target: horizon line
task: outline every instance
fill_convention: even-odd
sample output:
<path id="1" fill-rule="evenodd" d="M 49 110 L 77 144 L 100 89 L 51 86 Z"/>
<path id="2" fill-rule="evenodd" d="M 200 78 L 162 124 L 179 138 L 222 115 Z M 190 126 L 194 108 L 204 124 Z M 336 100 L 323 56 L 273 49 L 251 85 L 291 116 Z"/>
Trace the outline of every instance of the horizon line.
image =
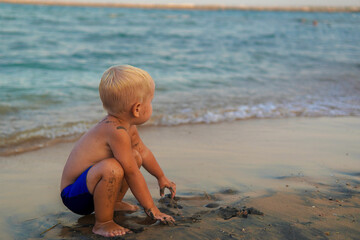
<path id="1" fill-rule="evenodd" d="M 189 3 L 180 4 L 176 3 L 160 4 L 153 4 L 131 3 L 113 3 L 109 2 L 105 3 L 98 2 L 81 2 L 59 1 L 33 0 L 0 0 L 0 4 L 1 3 L 33 5 L 65 6 L 84 7 L 99 7 L 112 8 L 110 7 L 119 8 L 131 8 L 154 9 L 186 10 L 231 10 L 254 11 L 287 11 L 294 12 L 298 11 L 303 12 L 360 12 L 360 6 L 256 6 L 234 5 L 227 5 L 207 4 L 201 5 Z"/>

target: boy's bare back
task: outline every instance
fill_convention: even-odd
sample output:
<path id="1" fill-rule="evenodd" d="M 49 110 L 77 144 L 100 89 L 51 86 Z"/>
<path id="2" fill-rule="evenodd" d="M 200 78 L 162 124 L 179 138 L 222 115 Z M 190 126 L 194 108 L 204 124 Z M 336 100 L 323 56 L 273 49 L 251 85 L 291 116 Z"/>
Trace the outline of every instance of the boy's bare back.
<path id="1" fill-rule="evenodd" d="M 130 137 L 132 143 L 133 149 L 139 151 L 139 147 L 140 138 L 136 126 L 131 126 L 128 130 L 119 124 L 116 119 L 112 119 L 112 116 L 108 116 L 93 127 L 79 139 L 69 156 L 64 169 L 60 187 L 62 191 L 67 186 L 74 182 L 86 169 L 102 160 L 114 157 L 108 141 L 114 133 L 114 131 L 126 131 Z"/>

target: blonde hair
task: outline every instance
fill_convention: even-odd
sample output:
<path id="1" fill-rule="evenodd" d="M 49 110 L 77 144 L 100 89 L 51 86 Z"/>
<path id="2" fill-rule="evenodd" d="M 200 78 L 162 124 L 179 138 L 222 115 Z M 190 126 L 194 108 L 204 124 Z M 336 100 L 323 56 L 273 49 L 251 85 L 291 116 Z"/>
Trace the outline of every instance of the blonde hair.
<path id="1" fill-rule="evenodd" d="M 128 65 L 121 65 L 117 66 L 113 66 L 108 69 L 103 73 L 99 86 L 99 91 L 101 100 L 105 109 L 110 114 L 115 115 L 130 110 L 132 104 L 136 102 L 141 102 L 145 101 L 150 94 L 154 87 L 154 83 L 150 75 L 145 71 L 141 69 Z"/>

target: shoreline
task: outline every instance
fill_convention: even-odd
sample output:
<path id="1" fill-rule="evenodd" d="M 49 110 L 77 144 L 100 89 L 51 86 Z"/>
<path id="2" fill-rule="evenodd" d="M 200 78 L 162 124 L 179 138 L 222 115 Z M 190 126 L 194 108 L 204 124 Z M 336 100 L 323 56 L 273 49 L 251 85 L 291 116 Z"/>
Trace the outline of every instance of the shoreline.
<path id="1" fill-rule="evenodd" d="M 290 6 L 245 6 L 211 5 L 180 4 L 139 4 L 117 3 L 90 3 L 80 2 L 58 1 L 29 0 L 28 0 L 0 0 L 0 3 L 35 5 L 60 6 L 85 7 L 93 7 L 116 8 L 128 8 L 151 9 L 156 9 L 179 10 L 210 10 L 215 11 L 222 10 L 251 11 L 269 11 L 292 12 L 356 12 L 360 12 L 360 6 L 345 6 L 341 7 L 335 6 Z"/>
<path id="2" fill-rule="evenodd" d="M 80 139 L 86 132 L 79 134 L 60 137 L 49 139 L 38 139 L 32 140 L 30 139 L 19 144 L 9 145 L 7 147 L 3 146 L 0 147 L 0 157 L 8 157 L 20 155 L 39 150 L 55 146 L 59 144 L 68 143 L 73 143 Z M 139 126 L 139 129 L 159 129 L 163 128 L 165 129 L 170 128 L 187 127 L 206 126 L 210 126 L 226 124 L 234 124 L 255 121 L 288 121 L 305 119 L 339 119 L 343 118 L 348 119 L 360 118 L 359 116 L 342 116 L 334 117 L 322 116 L 320 117 L 300 117 L 278 118 L 263 118 L 243 119 L 239 120 L 225 121 L 210 123 L 193 123 L 189 124 L 169 125 L 171 126 L 163 125 L 147 125 Z M 97 123 L 96 120 L 91 127 Z"/>
<path id="3" fill-rule="evenodd" d="M 144 142 L 152 151 L 169 179 L 177 183 L 180 209 L 160 201 L 156 178 L 142 170 L 155 204 L 165 212 L 175 216 L 178 226 L 163 226 L 150 221 L 142 211 L 132 214 L 116 214 L 116 222 L 132 229 L 137 233 L 126 236 L 126 239 L 168 239 L 170 235 L 175 239 L 229 239 L 233 238 L 286 239 L 290 235 L 297 239 L 311 239 L 315 237 L 342 239 L 352 239 L 360 234 L 358 227 L 360 216 L 360 171 L 359 167 L 360 155 L 360 117 L 344 117 L 340 118 L 315 118 L 259 119 L 251 121 L 241 121 L 204 125 L 186 125 L 171 127 L 145 127 L 138 130 Z M 0 195 L 0 238 L 9 239 L 39 238 L 58 239 L 100 239 L 91 233 L 95 215 L 82 217 L 72 213 L 62 205 L 59 195 L 59 183 L 63 167 L 75 142 L 58 144 L 38 150 L 0 158 L 0 187 L 4 193 Z M 247 218 L 239 217 L 244 206 L 262 211 L 264 215 L 250 214 Z M 125 197 L 126 201 L 136 204 L 136 200 L 129 191 Z"/>
<path id="4" fill-rule="evenodd" d="M 49 139 L 46 138 L 42 139 L 36 139 L 34 140 L 30 139 L 19 144 L 9 145 L 7 147 L 3 146 L 0 147 L 0 157 L 8 157 L 20 155 L 39 150 L 55 146 L 59 144 L 70 143 L 74 143 L 82 137 L 86 132 L 79 134 L 60 137 Z M 359 116 L 346 116 L 332 117 L 323 116 L 319 117 L 300 117 L 278 118 L 261 118 L 245 119 L 229 121 L 225 121 L 210 123 L 193 123 L 189 124 L 169 125 L 171 126 L 163 125 L 146 125 L 139 126 L 139 129 L 153 129 L 187 127 L 206 126 L 228 124 L 241 123 L 251 121 L 270 121 L 277 120 L 281 121 L 283 120 L 288 121 L 306 119 L 327 119 L 350 118 L 348 119 L 356 118 L 360 118 Z M 95 121 L 90 128 L 95 125 L 99 121 Z"/>

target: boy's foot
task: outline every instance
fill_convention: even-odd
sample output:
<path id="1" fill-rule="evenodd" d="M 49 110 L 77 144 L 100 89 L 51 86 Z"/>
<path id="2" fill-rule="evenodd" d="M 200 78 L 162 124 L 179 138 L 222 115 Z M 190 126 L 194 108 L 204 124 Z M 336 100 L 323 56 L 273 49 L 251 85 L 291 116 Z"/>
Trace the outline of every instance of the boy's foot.
<path id="1" fill-rule="evenodd" d="M 115 205 L 114 211 L 120 211 L 135 212 L 139 210 L 140 208 L 138 206 L 134 205 L 124 202 L 120 201 L 121 202 L 116 202 Z"/>
<path id="2" fill-rule="evenodd" d="M 104 223 L 100 223 L 96 222 L 92 230 L 93 232 L 93 233 L 106 237 L 110 237 L 121 236 L 131 232 L 129 229 L 124 228 L 117 224 L 112 220 Z"/>

